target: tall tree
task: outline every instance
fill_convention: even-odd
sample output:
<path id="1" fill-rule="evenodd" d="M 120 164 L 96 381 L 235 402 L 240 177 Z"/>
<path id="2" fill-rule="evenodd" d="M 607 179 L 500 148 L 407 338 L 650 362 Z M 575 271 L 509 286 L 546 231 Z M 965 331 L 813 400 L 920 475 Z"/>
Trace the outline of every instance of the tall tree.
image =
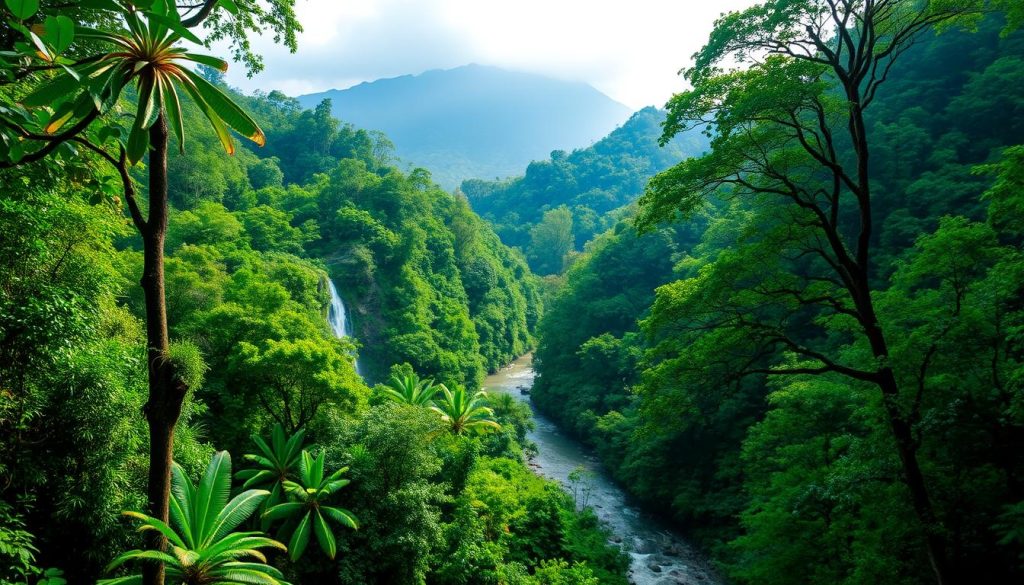
<path id="1" fill-rule="evenodd" d="M 189 62 L 225 70 L 228 63 L 213 57 L 192 53 L 178 44 L 183 39 L 201 45 L 205 43 L 188 29 L 210 20 L 211 38 L 230 38 L 244 49 L 239 56 L 251 55 L 244 33 L 267 16 L 263 8 L 251 2 L 240 3 L 254 11 L 245 14 L 233 0 L 207 0 L 200 4 L 179 7 L 167 1 L 154 1 L 148 10 L 114 0 L 55 6 L 52 14 L 39 13 L 39 2 L 6 2 L 14 21 L 13 28 L 25 37 L 11 44 L 16 56 L 2 60 L 3 79 L 15 85 L 0 108 L 0 168 L 31 163 L 55 155 L 74 165 L 77 146 L 85 148 L 112 165 L 120 176 L 130 216 L 143 241 L 144 265 L 140 283 L 145 296 L 149 398 L 144 411 L 150 428 L 150 457 L 148 493 L 150 515 L 164 522 L 168 520 L 174 431 L 188 387 L 173 361 L 168 331 L 164 284 L 164 244 L 169 221 L 167 156 L 172 129 L 184 149 L 184 132 L 178 92 L 186 92 L 206 115 L 228 153 L 235 152 L 229 126 L 262 146 L 266 138 L 255 122 L 217 88 L 183 64 Z M 149 153 L 148 214 L 140 207 L 129 168 Z M 122 129 L 112 112 L 128 86 L 135 86 L 136 110 L 130 129 Z M 278 0 L 271 3 L 280 18 L 278 30 L 286 32 L 294 48 L 294 17 L 288 18 L 294 0 Z M 158 585 L 164 582 L 164 563 L 155 560 L 144 567 L 144 583 Z M 155 531 L 149 533 L 148 548 L 164 550 L 167 539 Z M 98 29 L 76 24 L 72 19 L 103 26 Z M 117 156 L 108 152 L 109 144 L 118 150 Z"/>
<path id="2" fill-rule="evenodd" d="M 987 8 L 982 0 L 774 0 L 719 18 L 709 39 L 684 74 L 693 88 L 670 99 L 662 142 L 693 127 L 710 127 L 713 151 L 702 157 L 688 160 L 654 178 L 641 201 L 640 227 L 646 228 L 696 209 L 712 193 L 740 199 L 762 216 L 745 241 L 760 243 L 743 254 L 723 255 L 715 270 L 702 271 L 701 278 L 720 281 L 718 288 L 677 288 L 674 293 L 694 301 L 686 314 L 661 315 L 683 328 L 728 337 L 745 347 L 744 357 L 729 364 L 731 374 L 839 374 L 878 388 L 936 580 L 941 585 L 955 581 L 947 559 L 947 542 L 917 455 L 920 444 L 914 425 L 920 401 L 906 400 L 909 384 L 897 376 L 890 358 L 890 341 L 875 312 L 874 289 L 872 185 L 870 171 L 871 145 L 864 116 L 902 54 L 928 29 L 972 22 Z M 806 331 L 816 324 L 853 321 L 843 332 L 864 345 L 868 360 L 836 355 Z M 791 358 L 775 365 L 770 359 L 786 352 Z"/>

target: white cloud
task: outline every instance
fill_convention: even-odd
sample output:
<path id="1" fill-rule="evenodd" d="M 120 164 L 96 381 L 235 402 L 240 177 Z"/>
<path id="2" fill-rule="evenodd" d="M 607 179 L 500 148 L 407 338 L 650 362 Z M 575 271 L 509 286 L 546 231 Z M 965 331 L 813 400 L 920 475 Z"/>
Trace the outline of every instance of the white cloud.
<path id="1" fill-rule="evenodd" d="M 449 68 L 473 62 L 547 74 L 554 77 L 588 82 L 617 100 L 635 108 L 653 104 L 661 106 L 672 93 L 684 87 L 675 72 L 689 63 L 691 55 L 701 47 L 719 13 L 752 5 L 754 0 L 721 0 L 715 1 L 672 0 L 298 0 L 297 11 L 305 29 L 296 55 L 264 39 L 253 43 L 266 59 L 266 71 L 248 80 L 239 66 L 230 71 L 228 81 L 244 89 L 279 89 L 293 95 L 350 86 L 358 82 L 440 68 Z"/>

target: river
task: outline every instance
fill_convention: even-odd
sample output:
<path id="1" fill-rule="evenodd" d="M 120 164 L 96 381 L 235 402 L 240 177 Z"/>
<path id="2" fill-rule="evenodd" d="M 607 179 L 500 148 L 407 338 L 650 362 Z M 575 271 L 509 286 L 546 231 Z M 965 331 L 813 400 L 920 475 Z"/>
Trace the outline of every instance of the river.
<path id="1" fill-rule="evenodd" d="M 622 547 L 631 557 L 629 581 L 637 585 L 722 585 L 721 581 L 698 551 L 656 517 L 642 511 L 629 502 L 628 495 L 609 478 L 594 455 L 578 442 L 560 431 L 557 426 L 534 409 L 536 428 L 529 437 L 537 446 L 537 455 L 528 463 L 537 474 L 560 483 L 570 494 L 575 490 L 579 504 L 585 500 L 612 533 L 612 541 Z M 531 356 L 526 355 L 486 379 L 485 387 L 490 394 L 508 393 L 520 401 L 529 402 L 529 398 L 521 391 L 532 387 L 534 375 L 531 365 Z M 581 466 L 587 470 L 586 480 L 572 482 L 569 475 Z"/>

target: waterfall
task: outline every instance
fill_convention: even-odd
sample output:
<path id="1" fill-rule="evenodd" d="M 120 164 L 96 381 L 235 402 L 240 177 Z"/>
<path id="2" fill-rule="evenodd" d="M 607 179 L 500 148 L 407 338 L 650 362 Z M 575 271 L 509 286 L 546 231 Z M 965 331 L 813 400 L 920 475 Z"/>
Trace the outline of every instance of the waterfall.
<path id="1" fill-rule="evenodd" d="M 336 338 L 352 337 L 351 323 L 348 317 L 345 305 L 332 280 L 328 279 L 330 298 L 330 304 L 328 310 L 328 322 Z M 359 366 L 358 358 L 354 362 L 354 367 L 357 374 L 362 375 Z"/>

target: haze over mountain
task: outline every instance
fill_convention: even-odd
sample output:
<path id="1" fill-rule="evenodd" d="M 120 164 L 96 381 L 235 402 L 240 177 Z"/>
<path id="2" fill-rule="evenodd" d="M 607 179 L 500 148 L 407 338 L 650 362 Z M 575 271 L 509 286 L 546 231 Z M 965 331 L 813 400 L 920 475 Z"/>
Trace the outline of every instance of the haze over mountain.
<path id="1" fill-rule="evenodd" d="M 325 98 L 332 99 L 332 111 L 337 118 L 363 128 L 383 131 L 394 142 L 397 155 L 404 160 L 429 169 L 437 182 L 450 189 L 464 179 L 477 178 L 489 179 L 520 174 L 530 161 L 546 159 L 552 150 L 584 147 L 606 135 L 630 116 L 631 110 L 585 83 L 562 81 L 534 74 L 510 71 L 488 66 L 469 65 L 447 70 L 438 70 L 363 83 L 350 88 L 305 95 L 298 98 L 304 107 L 314 107 Z"/>

